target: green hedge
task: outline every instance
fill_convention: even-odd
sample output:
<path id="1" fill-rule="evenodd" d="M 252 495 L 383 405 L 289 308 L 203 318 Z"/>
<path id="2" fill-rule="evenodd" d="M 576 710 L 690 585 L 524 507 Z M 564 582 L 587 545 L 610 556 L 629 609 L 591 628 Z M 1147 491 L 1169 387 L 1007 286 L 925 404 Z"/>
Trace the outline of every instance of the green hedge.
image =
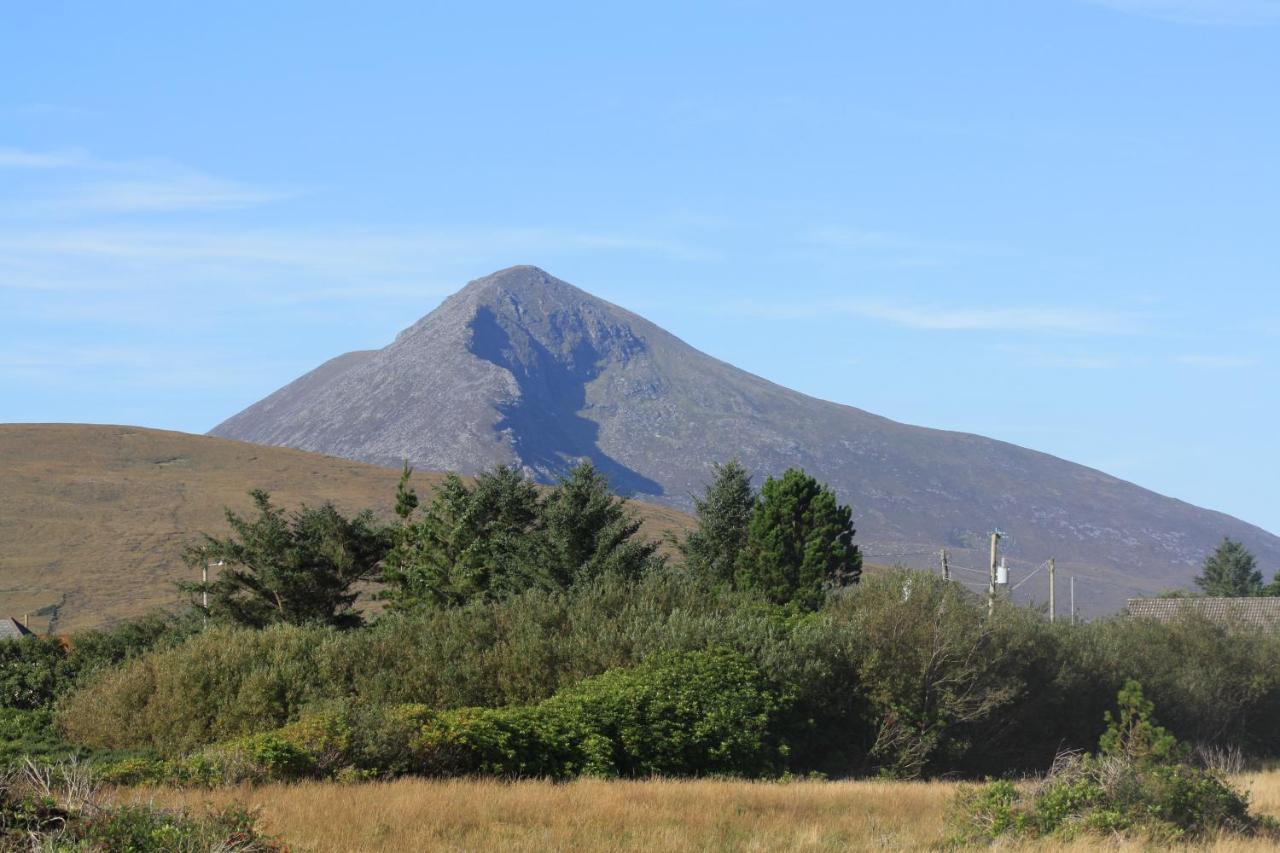
<path id="1" fill-rule="evenodd" d="M 606 578 L 566 593 L 530 592 L 507 600 L 389 618 L 358 632 L 283 626 L 260 631 L 213 627 L 179 645 L 155 649 L 121 666 L 104 669 L 63 701 L 57 717 L 69 740 L 84 747 L 150 751 L 174 760 L 211 746 L 331 715 L 371 718 L 352 730 L 381 731 L 376 709 L 415 706 L 441 713 L 460 709 L 513 745 L 546 721 L 525 719 L 511 709 L 565 701 L 590 679 L 661 656 L 717 648 L 731 649 L 767 676 L 771 692 L 787 699 L 770 718 L 778 738 L 788 742 L 787 771 L 844 776 L 880 773 L 903 777 L 961 774 L 974 777 L 1046 769 L 1060 748 L 1090 748 L 1102 733 L 1104 713 L 1127 678 L 1140 678 L 1171 731 L 1190 742 L 1241 746 L 1253 756 L 1280 757 L 1280 729 L 1267 723 L 1280 717 L 1280 637 L 1237 631 L 1193 616 L 1170 624 L 1120 618 L 1082 625 L 1050 624 L 1038 613 L 1004 605 L 988 620 L 984 602 L 937 577 L 905 571 L 873 576 L 831 598 L 822 610 L 809 614 L 707 586 L 672 569 L 632 582 Z M 410 763 L 400 736 L 358 747 L 377 757 L 352 765 L 382 768 Z M 620 764 L 618 773 L 644 772 Z"/>
<path id="2" fill-rule="evenodd" d="M 611 671 L 583 682 L 535 705 L 500 708 L 467 708 L 435 712 L 416 704 L 357 710 L 352 705 L 319 711 L 275 731 L 229 740 L 174 761 L 132 758 L 102 765 L 102 778 L 117 784 L 163 781 L 198 784 L 280 781 L 314 777 L 381 778 L 409 773 L 436 777 L 473 776 L 569 778 L 580 774 L 607 777 L 692 776 L 709 774 L 770 775 L 780 772 L 788 747 L 778 735 L 779 721 L 788 704 L 744 656 L 725 649 L 657 656 L 636 667 Z"/>

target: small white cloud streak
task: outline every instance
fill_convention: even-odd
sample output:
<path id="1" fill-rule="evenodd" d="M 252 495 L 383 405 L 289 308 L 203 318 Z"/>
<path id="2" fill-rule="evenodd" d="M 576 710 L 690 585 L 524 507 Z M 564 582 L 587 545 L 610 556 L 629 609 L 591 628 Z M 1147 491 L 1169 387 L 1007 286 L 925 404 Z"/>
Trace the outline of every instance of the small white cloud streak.
<path id="1" fill-rule="evenodd" d="M 9 169 L 56 169 L 83 168 L 93 165 L 94 161 L 82 152 L 74 151 L 54 151 L 40 152 L 0 146 L 0 168 Z"/>
<path id="2" fill-rule="evenodd" d="M 198 171 L 162 162 L 101 160 L 79 150 L 36 151 L 0 146 L 0 169 L 83 173 L 76 183 L 61 182 L 53 191 L 37 192 L 30 198 L 11 199 L 5 207 L 25 214 L 42 213 L 93 215 L 236 209 L 264 204 L 291 197 L 292 193 L 261 189 L 207 175 Z"/>
<path id="3" fill-rule="evenodd" d="M 832 225 L 819 228 L 804 236 L 803 242 L 822 247 L 866 254 L 893 256 L 905 265 L 936 265 L 941 263 L 936 256 L 1006 256 L 1013 253 L 1009 247 L 980 242 L 931 240 L 875 229 Z"/>
<path id="4" fill-rule="evenodd" d="M 249 207 L 289 198 L 289 194 L 261 190 L 192 173 L 159 178 L 88 183 L 69 192 L 40 203 L 41 208 L 74 213 L 146 213 L 193 210 L 219 210 Z"/>
<path id="5" fill-rule="evenodd" d="M 826 300 L 805 305 L 732 302 L 726 309 L 733 313 L 774 318 L 806 319 L 834 315 L 852 316 L 881 321 L 912 329 L 935 331 L 1105 334 L 1121 335 L 1139 333 L 1140 325 L 1136 319 L 1119 313 L 1069 308 L 1039 307 L 952 308 L 847 300 Z"/>
<path id="6" fill-rule="evenodd" d="M 1219 369 L 1247 368 L 1258 365 L 1258 358 L 1246 356 L 1222 355 L 1190 354 L 1180 356 L 1175 359 L 1178 363 L 1190 366 Z"/>
<path id="7" fill-rule="evenodd" d="M 1135 14 L 1177 23 L 1217 26 L 1263 26 L 1280 22 L 1280 0 L 1087 0 L 1092 4 L 1123 12 Z"/>
<path id="8" fill-rule="evenodd" d="M 11 265 L 21 264 L 27 274 L 0 283 L 0 288 L 95 290 L 94 278 L 41 275 L 39 269 L 55 273 L 60 268 L 102 263 L 140 267 L 162 274 L 175 268 L 202 269 L 213 263 L 249 272 L 267 273 L 290 270 L 336 278 L 418 275 L 433 262 L 499 256 L 535 257 L 541 253 L 569 251 L 651 251 L 677 256 L 697 256 L 697 251 L 683 244 L 662 240 L 573 229 L 529 228 L 420 229 L 376 233 L 354 229 L 220 231 L 168 228 L 119 228 L 103 227 L 0 233 L 0 255 Z"/>

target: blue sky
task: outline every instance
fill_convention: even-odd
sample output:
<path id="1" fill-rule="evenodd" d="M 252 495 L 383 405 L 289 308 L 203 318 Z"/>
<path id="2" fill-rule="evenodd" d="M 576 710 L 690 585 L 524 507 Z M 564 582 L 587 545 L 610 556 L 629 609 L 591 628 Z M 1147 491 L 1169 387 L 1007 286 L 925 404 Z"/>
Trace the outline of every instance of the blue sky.
<path id="1" fill-rule="evenodd" d="M 0 421 L 117 422 L 200 432 L 334 354 L 383 344 L 467 280 L 515 263 L 531 263 L 650 318 L 707 352 L 791 387 L 912 423 L 977 432 L 1057 454 L 1280 532 L 1277 369 L 1280 364 L 1280 0 L 1009 0 L 1005 2 L 528 4 L 232 3 L 47 3 L 10 4 L 0 38 Z"/>

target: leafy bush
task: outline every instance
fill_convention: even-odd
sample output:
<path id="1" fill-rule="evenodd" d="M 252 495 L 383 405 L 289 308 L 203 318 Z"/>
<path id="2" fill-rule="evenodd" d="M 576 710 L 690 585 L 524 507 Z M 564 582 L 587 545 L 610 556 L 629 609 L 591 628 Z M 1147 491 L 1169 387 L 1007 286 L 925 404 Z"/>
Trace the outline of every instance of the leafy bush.
<path id="1" fill-rule="evenodd" d="M 147 853 L 166 851 L 237 851 L 261 853 L 286 849 L 257 831 L 255 815 L 235 804 L 201 815 L 186 810 L 174 811 L 138 804 L 108 807 L 98 800 L 98 780 L 82 766 L 68 763 L 45 765 L 28 762 L 19 770 L 9 770 L 0 780 L 0 850 L 123 850 Z"/>
<path id="2" fill-rule="evenodd" d="M 238 782 L 260 783 L 297 780 L 314 775 L 317 761 L 307 749 L 275 733 L 263 733 L 233 740 L 201 751 L 175 767 L 181 781 L 193 781 L 205 783 Z"/>
<path id="3" fill-rule="evenodd" d="M 1108 725 L 1098 756 L 1068 752 L 1060 756 L 1051 772 L 1039 782 L 1019 787 L 1010 782 L 998 782 L 976 789 L 963 789 L 958 796 L 954 818 L 959 824 L 958 840 L 990 842 L 1004 835 L 1035 837 L 1090 832 L 1131 834 L 1165 843 L 1223 832 L 1275 835 L 1273 825 L 1250 816 L 1247 797 L 1214 773 L 1184 763 L 1186 752 L 1152 717 L 1153 708 L 1137 682 L 1129 681 L 1119 694 L 1119 714 L 1107 716 Z"/>
<path id="4" fill-rule="evenodd" d="M 179 851 L 220 851 L 234 850 L 241 853 L 260 851 L 285 851 L 286 847 L 262 835 L 256 827 L 256 816 L 242 806 L 234 804 L 200 816 L 187 810 L 172 811 L 141 803 L 99 810 L 76 818 L 51 836 L 53 843 L 75 849 L 106 850 L 124 850 L 140 853 Z"/>
<path id="5" fill-rule="evenodd" d="M 415 746 L 422 762 L 418 770 L 434 776 L 467 773 L 506 776 L 685 776 L 721 773 L 752 775 L 778 773 L 787 749 L 778 737 L 776 719 L 788 701 L 772 691 L 759 671 L 744 656 L 724 650 L 658 656 L 634 668 L 614 670 L 562 692 L 537 706 L 505 709 L 465 709 L 439 715 L 424 726 Z"/>
<path id="6" fill-rule="evenodd" d="M 1280 638 L 1189 617 L 1169 624 L 1119 618 L 1081 625 L 1050 624 L 1034 611 L 1002 605 L 988 619 L 984 602 L 935 576 L 906 571 L 879 573 L 835 594 L 817 612 L 773 604 L 671 567 L 634 580 L 608 575 L 561 592 L 533 590 L 506 599 L 386 617 L 368 628 L 344 632 L 321 627 L 276 626 L 262 631 L 212 627 L 175 646 L 165 640 L 121 666 L 101 666 L 59 706 L 57 718 L 72 744 L 97 749 L 148 750 L 175 759 L 219 742 L 275 730 L 326 713 L 348 721 L 356 744 L 364 732 L 383 731 L 379 709 L 417 705 L 437 711 L 534 705 L 610 670 L 632 667 L 654 656 L 718 648 L 733 649 L 768 676 L 771 690 L 790 699 L 772 722 L 791 745 L 786 770 L 840 776 L 876 773 L 905 777 L 959 774 L 972 777 L 1047 770 L 1060 749 L 1092 749 L 1104 732 L 1104 714 L 1128 679 L 1140 676 L 1164 723 L 1206 753 L 1237 747 L 1252 756 L 1280 756 L 1280 729 L 1268 723 L 1280 717 Z M 380 744 L 353 745 L 371 756 L 351 765 L 368 769 L 405 765 L 404 738 L 390 729 Z"/>
<path id="7" fill-rule="evenodd" d="M 52 759 L 77 755 L 82 751 L 65 742 L 55 729 L 53 712 L 46 710 L 21 710 L 9 708 L 0 708 L 0 766 L 7 766 L 23 758 Z"/>
<path id="8" fill-rule="evenodd" d="M 50 707 L 55 699 L 74 679 L 74 671 L 68 663 L 66 650 L 58 641 L 31 636 L 18 639 L 0 640 L 0 707 L 30 710 Z"/>
<path id="9" fill-rule="evenodd" d="M 109 628 L 79 632 L 71 637 L 69 644 L 68 662 L 78 681 L 97 672 L 132 660 L 153 649 L 172 648 L 202 630 L 202 621 L 196 612 L 176 614 L 163 611 L 157 611 L 137 618 L 122 621 Z"/>
<path id="10" fill-rule="evenodd" d="M 696 580 L 669 569 L 635 582 L 609 576 L 567 592 L 532 591 L 508 600 L 390 618 L 362 631 L 340 632 L 318 627 L 275 626 L 261 631 L 216 627 L 197 635 L 179 647 L 153 651 L 125 667 L 102 672 L 65 701 L 58 718 L 74 742 L 101 748 L 152 749 L 172 757 L 221 740 L 272 730 L 299 719 L 303 712 L 345 703 L 370 707 L 416 703 L 439 709 L 534 704 L 567 687 L 611 669 L 633 665 L 654 654 L 726 646 L 746 653 L 781 683 L 810 681 L 816 688 L 805 693 L 821 705 L 846 690 L 803 675 L 829 669 L 823 661 L 842 646 L 822 636 L 833 627 L 829 620 L 789 621 L 783 610 L 756 604 L 738 594 L 709 591 Z"/>
<path id="11" fill-rule="evenodd" d="M 92 680 L 88 687 L 70 696 L 58 718 L 71 741 L 99 748 L 124 749 L 153 749 L 172 756 L 212 742 L 270 730 L 293 720 L 303 704 L 322 697 L 324 671 L 319 662 L 326 644 L 334 641 L 335 633 L 329 629 L 276 626 L 260 631 L 213 627 L 178 647 L 149 653 L 125 668 L 105 670 Z"/>
<path id="12" fill-rule="evenodd" d="M 500 708 L 466 708 L 435 712 L 417 704 L 368 709 L 352 704 L 331 706 L 272 732 L 232 740 L 172 761 L 128 759 L 102 767 L 103 778 L 123 784 L 151 781 L 206 784 L 295 780 L 308 777 L 381 778 L 409 773 L 431 776 L 474 775 L 563 778 L 581 775 L 642 777 L 651 775 L 692 776 L 716 773 L 755 775 L 779 773 L 787 746 L 778 736 L 778 720 L 787 705 L 749 660 L 736 652 L 720 649 L 658 656 L 634 668 L 615 670 L 585 681 L 535 705 Z"/>

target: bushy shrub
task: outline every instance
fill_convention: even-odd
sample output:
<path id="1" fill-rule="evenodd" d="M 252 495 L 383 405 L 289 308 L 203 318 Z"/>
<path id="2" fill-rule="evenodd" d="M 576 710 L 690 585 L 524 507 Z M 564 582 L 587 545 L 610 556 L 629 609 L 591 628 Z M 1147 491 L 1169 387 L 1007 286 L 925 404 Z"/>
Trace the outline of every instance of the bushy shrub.
<path id="1" fill-rule="evenodd" d="M 634 668 L 614 670 L 571 687 L 538 704 L 500 708 L 466 708 L 434 712 L 418 704 L 365 709 L 350 704 L 326 708 L 275 731 L 219 744 L 170 762 L 127 760 L 102 768 L 104 776 L 118 782 L 165 781 L 202 784 L 248 781 L 285 781 L 307 777 L 382 778 L 409 773 L 442 777 L 468 775 L 562 778 L 583 775 L 608 777 L 693 776 L 717 773 L 754 776 L 779 773 L 787 749 L 778 722 L 787 705 L 750 661 L 729 649 L 659 655 Z"/>
<path id="2" fill-rule="evenodd" d="M 56 731 L 53 712 L 46 710 L 21 710 L 9 708 L 0 708 L 0 766 L 7 766 L 23 758 L 52 759 L 77 755 L 82 751 L 64 741 Z"/>
<path id="3" fill-rule="evenodd" d="M 191 611 L 176 614 L 163 611 L 157 611 L 135 618 L 122 621 L 108 628 L 78 632 L 69 639 L 68 661 L 78 681 L 100 671 L 134 659 L 153 649 L 171 648 L 180 644 L 201 630 L 202 621 L 198 613 Z"/>
<path id="4" fill-rule="evenodd" d="M 779 683 L 808 683 L 815 715 L 843 692 L 818 676 L 836 669 L 825 662 L 843 646 L 822 636 L 833 624 L 816 616 L 808 623 L 734 593 L 710 591 L 698 581 L 668 569 L 635 582 L 607 576 L 563 594 L 533 591 L 512 599 L 388 619 L 358 632 L 338 632 L 323 628 L 279 626 L 260 631 L 212 628 L 176 648 L 155 650 L 123 668 L 105 671 L 67 699 L 58 718 L 73 741 L 100 748 L 151 749 L 172 757 L 221 740 L 274 729 L 297 720 L 305 710 L 345 703 L 370 707 L 417 703 L 438 709 L 534 704 L 573 684 L 615 668 L 633 665 L 655 654 L 722 646 L 737 649 L 758 662 Z"/>
<path id="5" fill-rule="evenodd" d="M 31 636 L 18 639 L 0 640 L 0 707 L 27 710 L 50 707 L 59 694 L 70 685 L 74 678 L 74 671 L 68 662 L 66 648 L 56 640 Z"/>
<path id="6" fill-rule="evenodd" d="M 62 703 L 57 717 L 69 740 L 83 747 L 153 751 L 173 759 L 219 742 L 275 730 L 324 711 L 349 719 L 411 704 L 437 711 L 534 705 L 607 671 L 634 666 L 654 656 L 716 648 L 733 649 L 767 676 L 771 689 L 791 700 L 773 719 L 791 745 L 787 770 L 841 776 L 880 773 L 902 777 L 960 774 L 971 777 L 1046 770 L 1060 749 L 1092 749 L 1104 730 L 1103 716 L 1128 678 L 1139 677 L 1169 727 L 1205 750 L 1239 747 L 1254 756 L 1280 756 L 1280 730 L 1268 722 L 1280 717 L 1280 637 L 1237 630 L 1190 616 L 1169 624 L 1119 618 L 1080 625 L 1052 624 L 1033 611 L 1002 604 L 989 619 L 984 601 L 937 577 L 906 571 L 878 573 L 836 594 L 817 612 L 776 605 L 668 567 L 637 580 L 605 576 L 560 592 L 532 590 L 510 598 L 436 611 L 393 615 L 357 632 L 283 625 L 260 631 L 211 628 L 174 647 L 164 642 L 123 665 L 103 667 Z M 402 748 L 399 735 L 362 747 L 371 756 Z M 362 758 L 358 766 L 383 768 L 410 758 Z M 383 730 L 372 718 L 352 732 Z"/>
<path id="7" fill-rule="evenodd" d="M 334 642 L 335 632 L 327 629 L 278 626 L 259 631 L 219 627 L 204 631 L 179 647 L 150 653 L 124 668 L 106 670 L 69 698 L 59 716 L 60 723 L 73 742 L 99 748 L 155 750 L 163 754 L 176 755 L 215 741 L 266 731 L 293 720 L 303 705 L 321 698 L 329 688 L 319 661 L 326 643 Z"/>
<path id="8" fill-rule="evenodd" d="M 269 732 L 240 738 L 202 750 L 175 767 L 180 777 L 187 781 L 220 783 L 245 782 L 259 783 L 297 780 L 315 775 L 316 760 L 306 748 L 276 733 Z"/>
<path id="9" fill-rule="evenodd" d="M 115 850 L 139 853 L 160 853 L 164 851 L 238 851 L 256 853 L 285 850 L 280 844 L 262 835 L 256 827 L 256 815 L 235 804 L 201 815 L 186 810 L 174 811 L 141 804 L 107 806 L 98 801 L 96 782 L 82 767 L 66 764 L 42 765 L 27 763 L 21 771 L 11 770 L 0 779 L 0 850 Z"/>
<path id="10" fill-rule="evenodd" d="M 209 851 L 215 853 L 232 850 L 242 853 L 286 851 L 287 847 L 264 835 L 257 829 L 256 815 L 242 806 L 233 804 L 201 815 L 188 810 L 167 810 L 144 804 L 132 804 L 95 811 L 76 818 L 49 837 L 61 849 L 117 850 L 135 853 L 168 853 L 172 851 Z"/>
<path id="11" fill-rule="evenodd" d="M 732 774 L 753 775 L 777 771 L 786 749 L 775 734 L 775 721 L 787 701 L 773 692 L 759 671 L 745 657 L 727 650 L 661 655 L 633 668 L 613 670 L 568 689 L 535 706 L 492 709 L 458 709 L 429 717 L 414 739 L 415 771 L 428 775 L 484 774 L 508 777 L 537 776 L 560 778 L 576 775 L 620 776 Z"/>
<path id="12" fill-rule="evenodd" d="M 1254 833 L 1271 831 L 1270 826 L 1250 816 L 1247 796 L 1213 773 L 1183 764 L 1149 764 L 1118 756 L 1075 755 L 1065 756 L 1050 775 L 1036 784 L 1018 786 L 1011 782 L 997 782 L 978 788 L 961 789 L 956 805 L 961 840 L 989 842 L 1006 835 L 1032 837 L 1090 832 L 1131 834 L 1163 842 L 1203 837 L 1218 832 Z"/>
<path id="13" fill-rule="evenodd" d="M 1250 816 L 1247 797 L 1212 772 L 1185 763 L 1186 750 L 1152 718 L 1153 707 L 1136 682 L 1129 681 L 1119 694 L 1119 713 L 1108 718 L 1098 755 L 1064 753 L 1044 780 L 1020 786 L 1005 781 L 959 792 L 953 819 L 959 824 L 958 841 L 990 842 L 1004 836 L 1036 837 L 1090 832 L 1137 835 L 1163 844 L 1223 832 L 1276 835 L 1271 824 Z"/>

